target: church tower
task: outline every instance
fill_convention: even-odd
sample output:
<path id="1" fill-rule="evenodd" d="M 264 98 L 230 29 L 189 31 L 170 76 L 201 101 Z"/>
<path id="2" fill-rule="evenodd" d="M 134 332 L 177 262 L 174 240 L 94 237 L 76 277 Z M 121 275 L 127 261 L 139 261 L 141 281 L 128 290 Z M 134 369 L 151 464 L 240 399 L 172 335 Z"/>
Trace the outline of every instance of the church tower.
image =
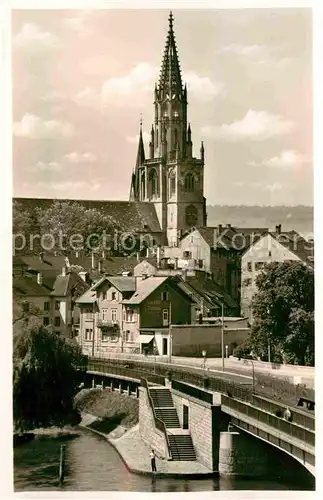
<path id="1" fill-rule="evenodd" d="M 154 203 L 161 227 L 166 232 L 168 246 L 177 246 L 178 240 L 183 232 L 193 227 L 206 226 L 206 220 L 205 199 L 203 195 L 204 173 L 204 147 L 202 142 L 200 150 L 200 159 L 192 156 L 193 148 L 191 127 L 187 120 L 187 86 L 183 86 L 173 27 L 173 16 L 170 12 L 169 19 L 169 26 L 159 80 L 155 85 L 154 96 L 154 122 L 151 128 L 151 134 L 149 146 L 149 157 L 145 158 L 145 153 L 142 134 L 142 123 L 140 129 L 137 158 L 132 178 L 130 199 L 136 201 L 148 201 Z"/>

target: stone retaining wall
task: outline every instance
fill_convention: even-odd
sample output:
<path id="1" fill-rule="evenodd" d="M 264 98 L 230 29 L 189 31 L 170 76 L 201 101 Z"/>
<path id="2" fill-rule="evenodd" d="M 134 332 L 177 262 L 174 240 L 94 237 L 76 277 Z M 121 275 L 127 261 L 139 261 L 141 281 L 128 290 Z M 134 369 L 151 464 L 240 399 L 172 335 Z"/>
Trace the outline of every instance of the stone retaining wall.
<path id="1" fill-rule="evenodd" d="M 164 458 L 168 458 L 168 451 L 166 439 L 165 435 L 162 432 L 155 428 L 153 415 L 150 407 L 148 398 L 146 390 L 140 386 L 139 391 L 139 430 L 141 439 L 152 448 L 154 449 L 157 454 Z"/>

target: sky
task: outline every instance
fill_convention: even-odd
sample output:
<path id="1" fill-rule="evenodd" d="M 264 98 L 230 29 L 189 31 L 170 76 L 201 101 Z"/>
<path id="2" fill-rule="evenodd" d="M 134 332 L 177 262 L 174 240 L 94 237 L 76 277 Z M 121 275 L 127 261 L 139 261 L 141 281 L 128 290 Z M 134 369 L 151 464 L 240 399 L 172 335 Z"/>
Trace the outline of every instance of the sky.
<path id="1" fill-rule="evenodd" d="M 128 10 L 12 10 L 13 165 L 13 195 L 17 196 L 89 199 L 128 199 L 131 173 L 135 162 L 140 118 L 142 114 L 145 141 L 153 119 L 153 92 L 161 64 L 168 26 L 168 10 Z M 313 205 L 312 124 L 312 39 L 311 11 L 307 9 L 231 9 L 227 10 L 174 10 L 174 27 L 183 79 L 188 85 L 188 119 L 192 127 L 193 151 L 198 157 L 201 139 L 205 146 L 205 194 L 208 204 L 283 205 Z"/>

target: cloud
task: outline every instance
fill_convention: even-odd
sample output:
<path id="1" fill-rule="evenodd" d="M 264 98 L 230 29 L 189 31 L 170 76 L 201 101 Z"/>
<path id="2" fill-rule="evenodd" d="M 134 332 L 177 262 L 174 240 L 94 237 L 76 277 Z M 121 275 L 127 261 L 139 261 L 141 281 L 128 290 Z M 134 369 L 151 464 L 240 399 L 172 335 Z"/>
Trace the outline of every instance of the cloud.
<path id="1" fill-rule="evenodd" d="M 229 124 L 223 124 L 220 126 L 206 126 L 201 128 L 201 134 L 208 137 L 212 137 L 230 141 L 248 139 L 261 140 L 290 133 L 294 127 L 294 123 L 286 120 L 278 115 L 274 115 L 265 111 L 259 111 L 249 110 L 242 120 L 238 120 Z"/>
<path id="2" fill-rule="evenodd" d="M 57 91 L 53 91 L 41 97 L 40 96 L 40 100 L 47 102 L 55 103 L 63 101 L 67 99 L 67 95 L 65 93 Z"/>
<path id="3" fill-rule="evenodd" d="M 101 97 L 100 93 L 89 87 L 86 87 L 78 92 L 73 96 L 71 98 L 78 106 L 82 106 L 92 108 L 100 108 L 102 105 Z"/>
<path id="4" fill-rule="evenodd" d="M 95 155 L 91 152 L 80 153 L 74 152 L 72 152 L 67 154 L 62 158 L 69 163 L 77 164 L 82 163 L 93 163 L 98 160 L 97 159 L 96 155 Z"/>
<path id="5" fill-rule="evenodd" d="M 78 192 L 78 190 L 86 188 L 87 191 L 94 191 L 98 190 L 101 186 L 100 180 L 96 179 L 92 179 L 91 182 L 83 181 L 72 181 L 50 182 L 46 182 L 40 181 L 36 183 L 34 187 L 35 187 L 44 191 L 56 193 L 55 192 L 65 193 L 66 192 Z"/>
<path id="6" fill-rule="evenodd" d="M 271 183 L 273 184 L 268 184 L 263 187 L 264 190 L 266 191 L 273 192 L 282 190 L 283 187 L 282 184 L 278 183 Z"/>
<path id="7" fill-rule="evenodd" d="M 147 62 L 141 62 L 131 69 L 128 74 L 120 77 L 112 77 L 105 81 L 102 86 L 101 93 L 103 103 L 109 102 L 116 97 L 123 97 L 130 96 L 134 93 L 145 92 L 153 92 L 154 84 L 158 79 L 159 68 Z M 187 82 L 189 94 L 193 97 L 202 100 L 208 100 L 213 98 L 222 92 L 225 85 L 221 82 L 214 82 L 208 77 L 201 76 L 194 72 L 183 73 L 183 82 Z"/>
<path id="8" fill-rule="evenodd" d="M 71 137 L 75 134 L 74 126 L 70 122 L 66 122 L 57 120 L 45 120 L 35 115 L 27 113 L 22 118 L 20 122 L 13 122 L 13 134 L 17 136 L 35 139 L 42 138 Z"/>
<path id="9" fill-rule="evenodd" d="M 61 171 L 63 167 L 60 163 L 54 161 L 50 162 L 47 162 L 39 161 L 34 165 L 26 168 L 27 171 L 39 173 L 42 172 L 56 172 Z"/>
<path id="10" fill-rule="evenodd" d="M 214 82 L 207 77 L 203 77 L 193 72 L 183 73 L 183 80 L 187 82 L 188 90 L 189 95 L 200 100 L 206 101 L 215 97 L 224 91 L 224 84 L 221 82 Z"/>
<path id="11" fill-rule="evenodd" d="M 127 136 L 126 139 L 127 142 L 132 143 L 138 144 L 139 140 L 139 134 L 135 136 Z M 149 144 L 150 140 L 151 137 L 149 133 L 145 132 L 143 132 L 143 141 L 145 144 Z"/>
<path id="12" fill-rule="evenodd" d="M 84 9 L 86 10 L 75 11 L 75 15 L 67 18 L 63 19 L 62 26 L 66 29 L 76 33 L 80 36 L 85 37 L 91 35 L 95 32 L 94 28 L 90 26 L 88 22 L 95 13 L 96 12 L 90 9 Z"/>
<path id="13" fill-rule="evenodd" d="M 280 169 L 288 168 L 286 169 L 293 168 L 298 168 L 304 164 L 311 163 L 311 158 L 303 155 L 298 152 L 299 151 L 293 150 L 282 150 L 279 155 L 263 161 L 257 163 L 257 162 L 253 161 L 248 164 L 254 166 L 263 166 L 273 168 L 282 168 Z"/>
<path id="14" fill-rule="evenodd" d="M 60 47 L 60 41 L 58 37 L 51 32 L 43 31 L 36 25 L 31 23 L 25 23 L 22 27 L 19 33 L 13 38 L 13 42 L 14 46 L 20 49 L 25 50 L 31 50 L 35 52 L 40 52 L 45 49 L 50 50 L 56 49 Z"/>
<path id="15" fill-rule="evenodd" d="M 269 55 L 269 51 L 267 47 L 263 45 L 254 44 L 252 45 L 245 45 L 233 43 L 223 47 L 216 52 L 219 54 L 232 54 L 249 58 L 262 57 Z"/>

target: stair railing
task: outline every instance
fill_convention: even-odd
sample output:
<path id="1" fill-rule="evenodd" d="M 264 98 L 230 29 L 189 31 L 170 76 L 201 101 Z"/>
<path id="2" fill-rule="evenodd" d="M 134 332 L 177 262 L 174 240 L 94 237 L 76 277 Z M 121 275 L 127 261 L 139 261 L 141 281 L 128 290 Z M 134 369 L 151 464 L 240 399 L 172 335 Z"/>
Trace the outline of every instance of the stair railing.
<path id="1" fill-rule="evenodd" d="M 180 451 L 177 445 L 176 441 L 176 437 L 175 437 L 176 435 L 170 431 L 169 430 L 169 434 L 173 436 L 174 436 L 173 445 L 176 451 L 177 456 L 180 456 Z"/>
<path id="2" fill-rule="evenodd" d="M 142 387 L 146 390 L 150 407 L 153 415 L 155 427 L 162 432 L 165 436 L 169 458 L 172 459 L 171 445 L 170 444 L 168 436 L 166 427 L 163 421 L 157 417 L 152 399 L 149 390 L 148 382 L 146 378 L 141 378 L 140 381 Z"/>

